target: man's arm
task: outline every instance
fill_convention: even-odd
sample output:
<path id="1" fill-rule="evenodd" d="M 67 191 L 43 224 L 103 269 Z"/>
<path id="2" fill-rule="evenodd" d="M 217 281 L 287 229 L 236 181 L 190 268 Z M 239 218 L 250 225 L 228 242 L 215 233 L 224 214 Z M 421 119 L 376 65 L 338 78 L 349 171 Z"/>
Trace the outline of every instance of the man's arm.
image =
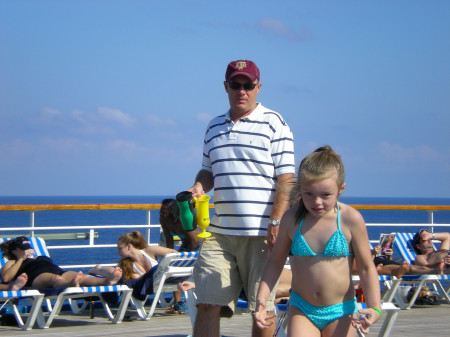
<path id="1" fill-rule="evenodd" d="M 450 233 L 446 232 L 437 232 L 439 233 L 435 233 L 432 235 L 432 239 L 435 240 L 441 241 L 441 246 L 440 244 L 439 250 L 449 250 L 450 248 Z"/>
<path id="2" fill-rule="evenodd" d="M 198 173 L 195 179 L 195 183 L 194 184 L 188 191 L 192 192 L 193 196 L 197 196 L 202 195 L 208 192 L 213 189 L 214 185 L 213 175 L 210 171 L 202 169 Z"/>
<path id="3" fill-rule="evenodd" d="M 295 179 L 294 174 L 285 174 L 277 176 L 277 182 L 276 189 L 274 197 L 274 201 L 271 213 L 270 219 L 275 219 L 280 220 L 287 209 L 288 209 L 289 205 L 290 192 L 295 183 Z M 273 226 L 269 224 L 268 227 L 267 240 L 269 248 L 272 248 L 275 243 L 278 233 L 279 226 Z"/>

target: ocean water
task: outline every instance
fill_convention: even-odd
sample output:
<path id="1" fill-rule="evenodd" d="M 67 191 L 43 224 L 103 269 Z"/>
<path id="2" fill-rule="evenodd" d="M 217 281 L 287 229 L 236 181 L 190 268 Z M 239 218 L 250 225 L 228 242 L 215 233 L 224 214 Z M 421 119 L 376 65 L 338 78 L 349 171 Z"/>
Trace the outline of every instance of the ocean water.
<path id="1" fill-rule="evenodd" d="M 142 210 L 63 210 L 59 211 L 40 211 L 35 213 L 35 226 L 72 226 L 124 224 L 129 225 L 143 225 L 146 221 L 146 212 Z M 30 196 L 25 197 L 15 196 L 11 197 L 5 196 L 0 196 L 0 205 L 27 204 L 124 204 L 143 203 L 158 204 L 165 198 L 174 198 L 174 196 L 153 195 L 153 196 Z M 82 249 L 74 248 L 69 250 L 51 249 L 50 253 L 55 262 L 60 265 L 111 263 L 118 261 L 118 256 L 115 248 L 98 248 Z M 409 223 L 413 224 L 420 223 L 427 227 L 428 219 L 428 213 L 424 211 L 378 210 L 359 210 L 367 223 Z M 416 205 L 450 205 L 450 198 L 380 198 L 358 197 L 342 197 L 340 201 L 350 204 Z M 29 225 L 30 219 L 29 212 L 19 211 L 0 211 L 0 235 L 10 235 L 10 232 L 1 231 L 1 227 L 24 227 Z M 116 230 L 97 230 L 100 237 L 94 241 L 98 244 L 115 244 L 119 236 L 131 230 L 128 229 L 118 229 Z M 389 228 L 375 227 L 368 227 L 369 239 L 374 240 L 379 238 L 380 233 L 399 231 L 407 231 L 403 228 L 394 226 Z M 434 223 L 441 224 L 450 224 L 450 211 L 439 211 L 434 213 Z M 53 240 L 46 243 L 47 245 L 57 246 L 61 244 L 80 245 L 89 243 L 82 240 Z M 159 211 L 154 209 L 151 213 L 151 224 L 159 224 Z M 158 243 L 160 236 L 159 230 L 155 229 L 151 233 L 151 243 Z M 450 231 L 450 227 L 446 227 L 439 230 Z M 410 231 L 416 231 L 418 227 L 411 227 Z M 53 232 L 62 232 L 60 229 Z M 87 230 L 79 230 L 84 233 Z"/>

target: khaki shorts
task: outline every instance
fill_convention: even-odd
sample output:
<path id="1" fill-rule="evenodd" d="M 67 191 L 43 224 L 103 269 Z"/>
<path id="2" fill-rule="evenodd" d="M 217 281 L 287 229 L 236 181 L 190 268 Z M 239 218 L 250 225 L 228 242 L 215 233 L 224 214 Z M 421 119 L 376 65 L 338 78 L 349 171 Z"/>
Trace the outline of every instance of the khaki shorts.
<path id="1" fill-rule="evenodd" d="M 196 286 L 197 304 L 209 304 L 214 305 L 227 306 L 234 312 L 240 292 L 244 289 L 249 305 L 249 310 L 254 311 L 256 306 L 256 295 L 258 290 L 260 278 L 263 270 L 268 249 L 265 237 L 252 237 L 227 235 L 212 233 L 212 236 L 208 238 L 204 241 L 194 268 L 194 279 Z M 276 290 L 276 285 L 272 292 L 271 297 L 267 303 L 267 308 L 269 312 L 274 310 L 274 301 Z"/>

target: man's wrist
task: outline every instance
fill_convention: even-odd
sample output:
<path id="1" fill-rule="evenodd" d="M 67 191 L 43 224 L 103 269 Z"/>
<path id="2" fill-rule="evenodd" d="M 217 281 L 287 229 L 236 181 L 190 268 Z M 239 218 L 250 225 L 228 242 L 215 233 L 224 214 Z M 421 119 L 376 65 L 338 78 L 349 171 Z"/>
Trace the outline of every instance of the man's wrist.
<path id="1" fill-rule="evenodd" d="M 278 219 L 270 219 L 269 222 L 269 224 L 275 227 L 279 226 L 280 222 Z"/>

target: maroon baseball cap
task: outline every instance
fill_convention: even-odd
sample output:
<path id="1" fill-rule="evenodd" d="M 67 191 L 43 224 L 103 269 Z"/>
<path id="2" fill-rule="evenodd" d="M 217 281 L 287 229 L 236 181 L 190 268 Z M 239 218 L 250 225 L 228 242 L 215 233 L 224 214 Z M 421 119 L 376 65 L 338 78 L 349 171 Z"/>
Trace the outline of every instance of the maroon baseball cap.
<path id="1" fill-rule="evenodd" d="M 253 82 L 256 80 L 260 81 L 260 73 L 258 68 L 254 62 L 247 60 L 236 60 L 238 61 L 233 61 L 229 63 L 226 71 L 225 79 L 228 83 L 233 77 L 241 75 L 247 77 Z"/>

